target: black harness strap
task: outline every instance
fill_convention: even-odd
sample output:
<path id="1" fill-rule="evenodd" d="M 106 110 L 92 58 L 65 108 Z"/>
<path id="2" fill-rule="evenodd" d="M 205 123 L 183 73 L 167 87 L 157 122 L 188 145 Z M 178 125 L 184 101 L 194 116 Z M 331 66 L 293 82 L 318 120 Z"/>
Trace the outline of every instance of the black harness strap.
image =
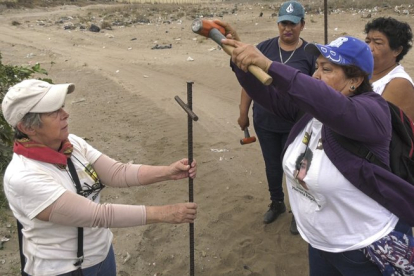
<path id="1" fill-rule="evenodd" d="M 29 276 L 28 274 L 24 272 L 24 269 L 26 261 L 22 248 L 22 231 L 23 227 L 21 223 L 17 220 L 18 236 L 19 246 L 21 265 L 21 275 L 24 276 Z M 78 227 L 78 242 L 77 261 L 73 264 L 76 266 L 80 266 L 82 263 L 84 258 L 83 253 L 83 229 L 82 227 Z M 80 182 L 73 163 L 69 157 L 67 161 L 70 173 L 74 182 L 75 182 L 76 187 L 78 195 L 82 191 Z"/>
<path id="2" fill-rule="evenodd" d="M 366 147 L 360 143 L 356 141 L 349 138 L 343 136 L 333 131 L 332 130 L 332 135 L 341 146 L 350 152 L 357 156 L 366 160 L 371 163 L 379 166 L 387 170 L 390 170 L 390 168 L 378 159 L 376 155 L 373 153 Z"/>
<path id="3" fill-rule="evenodd" d="M 25 259 L 26 260 L 22 250 L 22 231 L 23 227 L 21 223 L 17 219 L 18 238 L 19 244 L 20 257 L 21 263 L 21 275 L 24 276 L 29 276 L 28 274 L 24 272 L 25 263 Z"/>
<path id="4" fill-rule="evenodd" d="M 76 266 L 80 266 L 82 263 L 84 258 L 83 249 L 83 229 L 82 227 L 78 227 L 78 242 L 77 261 L 73 264 Z M 73 163 L 71 159 L 69 157 L 67 160 L 68 168 L 73 180 L 75 183 L 78 195 L 79 194 L 80 194 L 82 190 L 80 182 Z"/>

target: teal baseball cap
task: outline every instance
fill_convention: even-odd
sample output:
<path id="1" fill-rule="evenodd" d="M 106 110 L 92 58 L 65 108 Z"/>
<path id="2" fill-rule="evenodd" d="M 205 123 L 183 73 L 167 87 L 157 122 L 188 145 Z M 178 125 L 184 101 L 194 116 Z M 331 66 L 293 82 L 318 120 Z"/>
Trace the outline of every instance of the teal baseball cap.
<path id="1" fill-rule="evenodd" d="M 288 21 L 292 22 L 296 24 L 300 22 L 305 16 L 305 12 L 304 8 L 299 2 L 293 1 L 287 1 L 282 4 L 279 10 L 278 18 L 277 23 L 284 21 Z"/>

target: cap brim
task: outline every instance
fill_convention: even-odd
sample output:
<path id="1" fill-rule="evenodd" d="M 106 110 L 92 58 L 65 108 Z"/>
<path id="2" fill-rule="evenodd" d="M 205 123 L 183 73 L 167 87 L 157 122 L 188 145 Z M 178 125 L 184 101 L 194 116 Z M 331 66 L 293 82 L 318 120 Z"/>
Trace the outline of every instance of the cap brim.
<path id="1" fill-rule="evenodd" d="M 44 113 L 56 111 L 62 107 L 65 101 L 66 95 L 72 93 L 75 89 L 75 85 L 71 83 L 69 84 L 59 84 L 53 85 L 40 101 L 28 112 L 37 113 Z"/>
<path id="2" fill-rule="evenodd" d="M 340 54 L 339 54 L 335 48 L 328 45 L 323 45 L 315 43 L 311 44 L 307 44 L 305 47 L 305 52 L 312 54 L 316 56 L 320 56 L 321 55 L 327 59 L 331 62 L 338 65 L 346 65 L 353 64 L 350 62 L 344 57 Z"/>
<path id="3" fill-rule="evenodd" d="M 293 24 L 298 24 L 301 20 L 302 18 L 296 16 L 290 15 L 283 15 L 278 17 L 277 23 L 279 23 L 283 21 L 289 21 L 295 23 Z"/>
<path id="4" fill-rule="evenodd" d="M 304 46 L 306 47 L 304 49 L 306 53 L 316 56 L 318 56 L 322 54 L 321 50 L 319 49 L 317 45 L 319 45 L 314 43 L 310 43 Z"/>

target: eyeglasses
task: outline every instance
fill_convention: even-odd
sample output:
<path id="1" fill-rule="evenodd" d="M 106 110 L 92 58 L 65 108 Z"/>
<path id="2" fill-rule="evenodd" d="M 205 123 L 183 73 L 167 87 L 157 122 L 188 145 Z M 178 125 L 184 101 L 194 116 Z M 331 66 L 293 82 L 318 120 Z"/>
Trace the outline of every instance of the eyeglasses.
<path id="1" fill-rule="evenodd" d="M 61 107 L 61 108 L 55 111 L 46 113 L 43 113 L 45 116 L 50 117 L 54 119 L 55 119 L 59 116 L 57 115 L 61 115 L 62 112 L 64 112 L 64 106 Z"/>
<path id="2" fill-rule="evenodd" d="M 91 186 L 84 182 L 83 184 L 88 188 L 84 189 L 86 188 L 81 189 L 83 190 L 79 193 L 86 198 L 90 196 L 90 195 L 94 193 L 93 197 L 92 195 L 92 201 L 93 199 L 94 201 L 104 187 L 105 189 L 105 185 L 104 185 L 98 180 L 99 181 Z"/>
<path id="3" fill-rule="evenodd" d="M 96 182 L 92 185 L 90 185 L 84 182 L 85 183 L 83 183 L 85 187 L 83 187 L 81 193 L 80 191 L 80 195 L 84 196 L 86 198 L 93 194 L 92 199 L 94 201 L 99 194 L 105 187 L 105 185 L 101 183 L 100 179 L 99 179 L 97 174 L 90 164 L 89 163 L 86 167 L 76 156 L 72 155 L 85 169 L 86 173 Z"/>

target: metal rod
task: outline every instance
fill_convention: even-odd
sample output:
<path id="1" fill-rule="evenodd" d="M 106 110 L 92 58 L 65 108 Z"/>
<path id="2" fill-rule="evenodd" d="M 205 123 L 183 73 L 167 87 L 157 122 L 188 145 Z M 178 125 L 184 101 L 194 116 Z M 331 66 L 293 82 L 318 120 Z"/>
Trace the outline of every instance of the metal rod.
<path id="1" fill-rule="evenodd" d="M 197 121 L 198 120 L 198 116 L 190 109 L 189 108 L 178 96 L 175 96 L 175 99 L 177 102 L 187 113 L 194 121 Z"/>
<path id="2" fill-rule="evenodd" d="M 187 106 L 190 112 L 186 112 L 188 113 L 188 156 L 189 164 L 191 165 L 193 161 L 193 119 L 198 121 L 198 117 L 192 112 L 192 86 L 193 82 L 187 82 Z M 194 266 L 195 268 L 194 261 L 194 223 L 189 223 L 189 233 L 190 255 L 190 276 L 194 276 Z M 189 202 L 194 202 L 193 189 L 193 179 L 189 176 Z M 192 113 L 196 116 L 191 116 Z"/>
<path id="3" fill-rule="evenodd" d="M 327 1 L 329 0 L 324 0 L 324 43 L 325 45 L 328 44 L 328 6 Z"/>
<path id="4" fill-rule="evenodd" d="M 192 88 L 193 82 L 187 82 L 187 105 L 177 96 L 175 96 L 175 99 L 180 106 L 186 111 L 188 120 L 188 161 L 191 166 L 193 159 L 193 120 L 196 121 L 198 120 L 198 116 L 192 111 Z M 194 271 L 195 273 L 194 266 L 195 268 L 194 261 L 194 223 L 189 223 L 189 231 L 190 253 L 190 276 L 194 276 Z M 189 176 L 189 202 L 194 202 L 193 183 L 193 179 Z"/>

